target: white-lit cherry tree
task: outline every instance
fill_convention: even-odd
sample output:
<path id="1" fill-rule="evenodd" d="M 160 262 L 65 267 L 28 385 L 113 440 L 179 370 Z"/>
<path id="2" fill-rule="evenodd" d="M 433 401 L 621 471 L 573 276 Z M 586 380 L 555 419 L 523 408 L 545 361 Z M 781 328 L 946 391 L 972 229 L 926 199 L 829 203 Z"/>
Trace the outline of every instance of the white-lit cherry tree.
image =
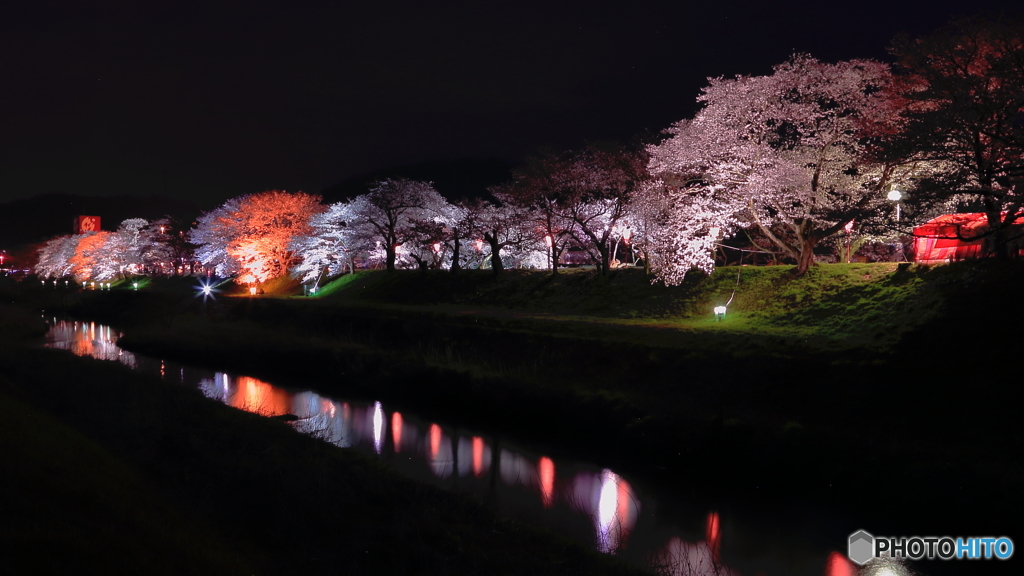
<path id="1" fill-rule="evenodd" d="M 360 245 L 354 226 L 354 217 L 351 204 L 347 202 L 340 202 L 329 205 L 326 211 L 311 216 L 308 233 L 297 235 L 292 239 L 291 248 L 299 261 L 292 271 L 292 275 L 299 278 L 302 282 L 311 284 L 314 290 L 318 289 L 321 281 L 326 277 L 335 276 L 344 273 L 346 268 L 350 272 L 354 271 L 354 258 L 364 247 Z"/>
<path id="2" fill-rule="evenodd" d="M 351 207 L 357 235 L 369 244 L 378 244 L 384 252 L 386 270 L 395 271 L 400 246 L 408 242 L 415 242 L 419 236 L 416 227 L 417 223 L 438 221 L 444 218 L 443 213 L 448 203 L 433 187 L 431 183 L 399 178 L 390 178 L 376 182 L 367 193 L 352 200 Z"/>
<path id="3" fill-rule="evenodd" d="M 82 235 L 64 235 L 49 240 L 39 249 L 37 262 L 33 269 L 34 273 L 41 278 L 63 278 L 71 275 L 73 267 L 71 259 L 75 254 L 78 242 Z"/>
<path id="4" fill-rule="evenodd" d="M 490 192 L 495 202 L 479 201 L 469 207 L 467 217 L 474 240 L 472 250 L 482 255 L 481 260 L 489 261 L 490 267 L 496 275 L 500 275 L 505 268 L 505 257 L 513 252 L 522 259 L 522 255 L 539 251 L 546 253 L 547 249 L 541 237 L 537 234 L 533 223 L 537 220 L 535 213 L 528 206 L 516 201 L 516 197 L 506 191 L 508 185 L 491 187 Z"/>
<path id="5" fill-rule="evenodd" d="M 796 261 L 798 274 L 806 271 L 814 262 L 814 248 L 826 238 L 842 230 L 852 219 L 865 220 L 877 214 L 896 175 L 894 165 L 871 161 L 868 154 L 870 128 L 895 117 L 897 110 L 883 89 L 892 80 L 888 65 L 869 60 L 853 60 L 830 65 L 806 55 L 794 55 L 790 60 L 775 67 L 773 75 L 712 79 L 697 100 L 705 105 L 692 120 L 681 121 L 669 128 L 670 139 L 651 148 L 650 171 L 665 180 L 682 178 L 691 183 L 681 189 L 704 189 L 707 193 L 691 197 L 693 209 L 726 226 L 717 226 L 720 233 L 728 230 L 730 222 L 757 225 L 778 248 Z M 743 213 L 730 217 L 710 217 L 709 211 L 733 211 L 741 204 Z"/>

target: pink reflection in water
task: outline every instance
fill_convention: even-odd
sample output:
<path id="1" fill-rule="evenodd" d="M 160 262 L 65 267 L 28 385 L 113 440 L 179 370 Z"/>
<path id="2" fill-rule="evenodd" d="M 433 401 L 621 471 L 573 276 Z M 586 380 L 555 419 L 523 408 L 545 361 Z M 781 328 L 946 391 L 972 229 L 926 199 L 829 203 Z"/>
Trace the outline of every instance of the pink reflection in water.
<path id="1" fill-rule="evenodd" d="M 440 426 L 436 424 L 432 424 L 429 430 L 430 446 L 430 455 L 431 459 L 436 459 L 440 450 L 442 432 Z"/>
<path id="2" fill-rule="evenodd" d="M 829 554 L 826 564 L 824 574 L 826 576 L 856 576 L 858 570 L 855 564 L 846 557 L 838 552 L 834 551 Z"/>
<path id="3" fill-rule="evenodd" d="M 397 411 L 392 414 L 392 430 L 394 450 L 396 454 L 400 453 L 402 434 L 403 420 L 401 414 Z"/>
<path id="4" fill-rule="evenodd" d="M 445 438 L 441 427 L 436 424 L 431 424 L 429 431 L 430 465 L 435 475 L 443 478 L 448 476 L 453 472 L 452 468 L 453 464 L 451 447 L 449 442 L 444 442 Z"/>
<path id="5" fill-rule="evenodd" d="M 484 465 L 484 456 L 485 444 L 484 439 L 478 436 L 474 436 L 472 439 L 472 466 L 473 474 L 477 477 L 482 476 L 485 470 Z"/>
<path id="6" fill-rule="evenodd" d="M 706 540 L 716 562 L 720 560 L 720 519 L 717 512 L 710 512 L 707 518 L 706 525 Z"/>
<path id="7" fill-rule="evenodd" d="M 541 457 L 538 465 L 540 480 L 540 486 L 543 505 L 548 508 L 552 507 L 554 500 L 555 468 L 554 462 L 549 457 Z"/>

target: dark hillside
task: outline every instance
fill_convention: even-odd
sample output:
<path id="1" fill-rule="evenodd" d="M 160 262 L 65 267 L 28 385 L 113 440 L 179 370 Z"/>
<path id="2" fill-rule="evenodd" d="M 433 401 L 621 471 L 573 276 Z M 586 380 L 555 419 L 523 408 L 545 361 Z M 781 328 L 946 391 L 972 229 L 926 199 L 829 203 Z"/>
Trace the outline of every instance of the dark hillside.
<path id="1" fill-rule="evenodd" d="M 20 245 L 44 241 L 57 236 L 73 233 L 73 217 L 80 215 L 93 215 L 101 217 L 103 230 L 115 230 L 121 221 L 130 218 L 142 218 L 153 220 L 169 216 L 188 226 L 201 211 L 192 202 L 156 196 L 145 197 L 127 196 L 95 197 L 80 196 L 72 194 L 54 193 L 0 204 L 0 248 L 9 250 Z"/>

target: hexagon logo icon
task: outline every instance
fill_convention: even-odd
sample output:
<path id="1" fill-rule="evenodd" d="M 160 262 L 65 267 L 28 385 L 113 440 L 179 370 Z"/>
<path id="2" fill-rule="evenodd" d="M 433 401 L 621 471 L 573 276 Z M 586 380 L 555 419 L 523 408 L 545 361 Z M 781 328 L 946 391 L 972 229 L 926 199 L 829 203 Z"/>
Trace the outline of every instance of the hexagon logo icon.
<path id="1" fill-rule="evenodd" d="M 874 537 L 862 529 L 849 536 L 848 547 L 848 558 L 859 565 L 863 565 L 873 558 Z"/>

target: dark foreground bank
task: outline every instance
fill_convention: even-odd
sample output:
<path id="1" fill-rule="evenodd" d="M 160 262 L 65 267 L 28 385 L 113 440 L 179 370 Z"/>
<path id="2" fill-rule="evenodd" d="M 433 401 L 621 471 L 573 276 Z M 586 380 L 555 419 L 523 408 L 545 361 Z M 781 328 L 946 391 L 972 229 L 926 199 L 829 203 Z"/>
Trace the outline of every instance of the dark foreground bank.
<path id="1" fill-rule="evenodd" d="M 208 400 L 199 393 L 131 373 L 119 365 L 75 357 L 65 352 L 21 347 L 7 334 L 0 357 L 0 531 L 1 567 L 4 574 L 62 574 L 86 571 L 113 574 L 637 574 L 637 570 L 549 533 L 496 518 L 473 499 L 413 483 L 375 462 L 298 433 L 286 424 L 241 412 Z"/>

